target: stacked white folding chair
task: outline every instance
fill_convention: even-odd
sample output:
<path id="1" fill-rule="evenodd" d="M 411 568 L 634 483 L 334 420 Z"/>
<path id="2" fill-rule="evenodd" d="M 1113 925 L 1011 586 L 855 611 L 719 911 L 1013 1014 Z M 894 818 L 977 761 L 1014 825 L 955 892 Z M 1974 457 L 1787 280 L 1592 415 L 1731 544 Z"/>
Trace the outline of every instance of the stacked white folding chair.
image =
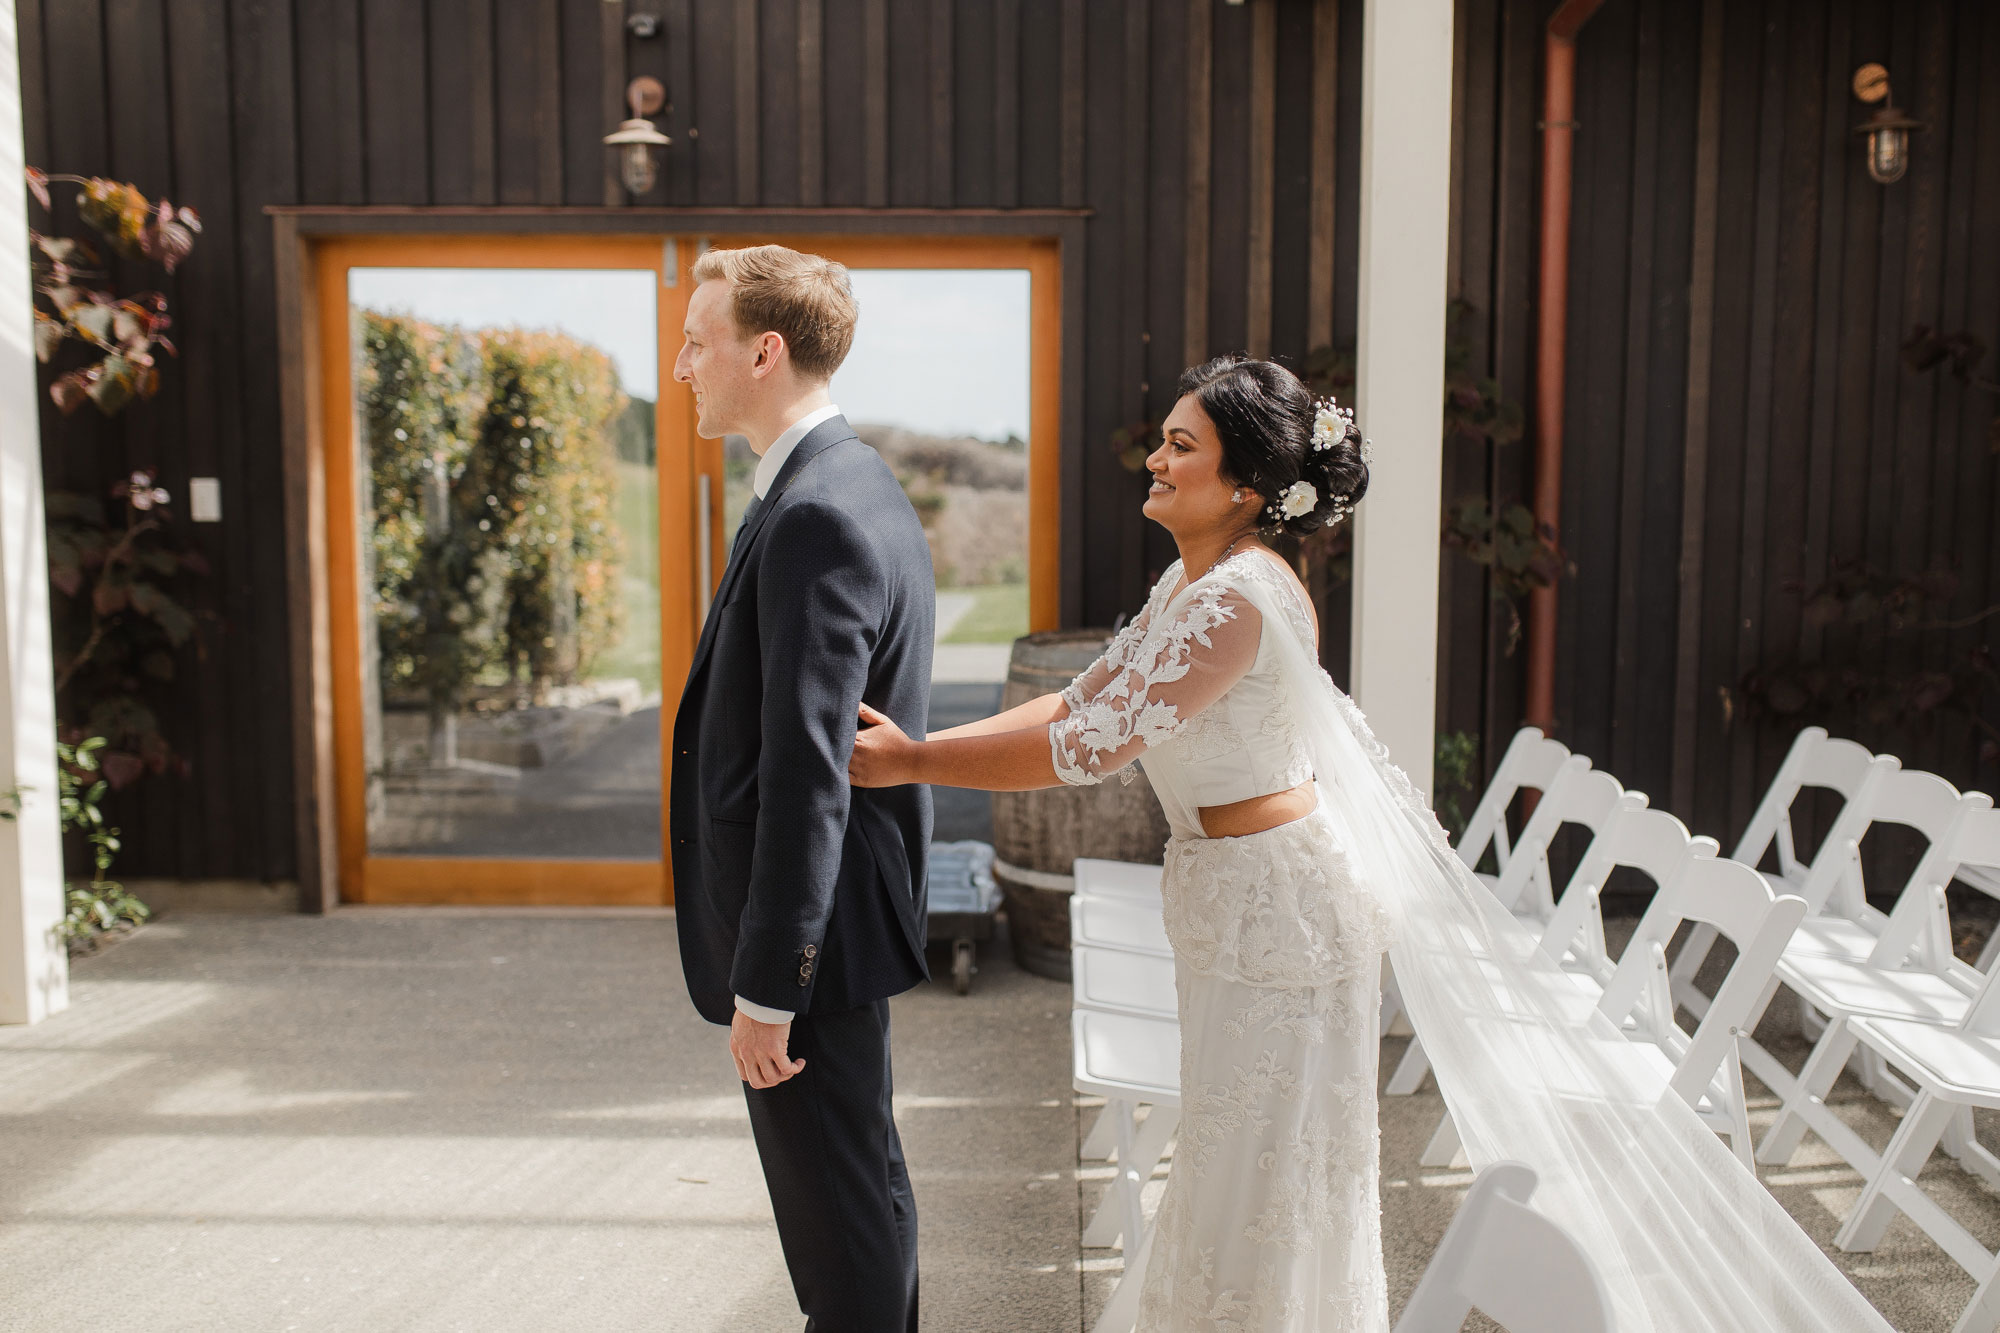
<path id="1" fill-rule="evenodd" d="M 1575 1237 L 1528 1203 L 1538 1181 L 1534 1170 L 1521 1162 L 1501 1161 L 1486 1167 L 1474 1181 L 1395 1326 L 1395 1333 L 1457 1333 L 1475 1308 L 1512 1333 L 1615 1333 L 1608 1298 L 1592 1259 Z"/>
<path id="2" fill-rule="evenodd" d="M 1107 1104 L 1082 1146 L 1085 1159 L 1116 1158 L 1118 1174 L 1083 1233 L 1083 1245 L 1105 1248 L 1123 1241 L 1126 1268 L 1096 1327 L 1096 1333 L 1123 1333 L 1134 1325 L 1151 1235 L 1143 1215 L 1141 1193 L 1162 1157 L 1179 1120 L 1179 1033 L 1172 958 L 1160 914 L 1160 867 L 1087 859 L 1077 860 L 1071 906 L 1073 999 L 1073 1085 L 1078 1092 L 1104 1097 Z"/>
<path id="3" fill-rule="evenodd" d="M 1619 808 L 1645 806 L 1645 795 L 1627 792 L 1610 774 L 1592 769 L 1589 758 L 1571 754 L 1559 764 L 1535 811 L 1522 830 L 1504 870 L 1492 886 L 1496 897 L 1539 939 L 1557 908 L 1546 854 L 1558 830 L 1565 823 L 1580 824 L 1599 833 Z M 1419 1038 L 1413 1037 L 1384 1091 L 1391 1096 L 1415 1093 L 1430 1065 Z"/>
<path id="4" fill-rule="evenodd" d="M 1614 779 L 1595 770 L 1578 775 L 1565 774 L 1551 793 L 1550 803 L 1562 798 L 1571 785 L 1587 778 L 1599 797 L 1610 796 L 1609 811 L 1566 888 L 1546 931 L 1534 928 L 1544 951 L 1563 963 L 1580 990 L 1600 1000 L 1621 966 L 1612 962 L 1606 949 L 1599 903 L 1602 891 L 1614 870 L 1624 866 L 1653 880 L 1655 908 L 1691 860 L 1714 857 L 1717 846 L 1713 839 L 1691 837 L 1680 821 L 1664 811 L 1646 809 L 1642 793 L 1618 793 Z M 1420 1160 L 1426 1166 L 1444 1166 L 1455 1160 L 1460 1144 L 1450 1113 L 1445 1114 Z M 1524 847 L 1532 835 L 1524 832 Z M 1525 862 L 1517 855 L 1516 867 Z"/>
<path id="5" fill-rule="evenodd" d="M 1867 799 L 1872 822 L 1903 824 L 1924 833 L 1931 847 L 1888 916 L 1874 910 L 1860 919 L 1826 913 L 1811 918 L 1779 963 L 1766 994 L 1744 1025 L 1743 1062 L 1786 1104 L 1812 1108 L 1828 1090 L 1846 1062 L 1828 1064 L 1829 1028 L 1819 1028 L 1817 1042 L 1797 1076 L 1751 1035 L 1780 985 L 1798 997 L 1807 1036 L 1821 1023 L 1844 1016 L 1870 1014 L 1948 1026 L 1962 1019 L 1981 977 L 1952 956 L 1942 890 L 1957 868 L 1949 859 L 1951 829 L 1966 814 L 1991 806 L 1990 798 L 1976 792 L 1963 797 L 1940 777 L 1917 771 L 1878 767 Z M 1881 1076 L 1868 1055 L 1861 1071 L 1864 1083 L 1879 1096 L 1898 1106 L 1907 1100 L 1907 1088 Z M 1758 1157 L 1769 1165 L 1786 1160 L 1796 1142 L 1793 1126 L 1785 1125 L 1783 1135 L 1775 1125 Z M 1821 874 L 1817 865 L 1802 893 L 1811 909 L 1832 884 L 1839 868 Z M 1962 1136 L 1954 1136 L 1954 1152 L 1963 1151 Z"/>
<path id="6" fill-rule="evenodd" d="M 1491 887 L 1510 865 L 1515 845 L 1507 824 L 1507 812 L 1523 789 L 1545 794 L 1570 756 L 1569 749 L 1532 726 L 1517 730 L 1457 843 L 1456 851 L 1463 863 Z M 1379 1015 L 1380 1031 L 1387 1036 L 1404 1013 L 1391 968 L 1385 964 L 1382 979 L 1382 1001 Z M 1498 870 L 1487 872 L 1477 870 L 1490 847 Z M 1418 1066 L 1416 1077 L 1420 1080 L 1423 1066 Z"/>
<path id="7" fill-rule="evenodd" d="M 1949 1026 L 1917 1019 L 1864 1015 L 1835 1015 L 1809 1066 L 1799 1081 L 1808 1087 L 1787 1103 L 1766 1144 L 1787 1157 L 1807 1123 L 1863 1174 L 1868 1183 L 1834 1239 L 1844 1251 L 1872 1251 L 1897 1211 L 1904 1212 L 1979 1282 L 1975 1296 L 1956 1324 L 1953 1333 L 1990 1333 L 2000 1325 L 2000 1259 L 1916 1185 L 1916 1178 L 1955 1121 L 1972 1108 L 2000 1109 L 2000 968 L 1986 973 L 1959 1021 Z M 1819 1099 L 1832 1077 L 1819 1077 L 1823 1069 L 1837 1070 L 1857 1046 L 1871 1052 L 1915 1086 L 1914 1098 L 1886 1149 L 1878 1155 Z M 1987 806 L 1965 808 L 1948 836 L 1943 862 L 2000 866 L 2000 812 Z M 1943 879 L 1925 886 L 1942 894 Z"/>

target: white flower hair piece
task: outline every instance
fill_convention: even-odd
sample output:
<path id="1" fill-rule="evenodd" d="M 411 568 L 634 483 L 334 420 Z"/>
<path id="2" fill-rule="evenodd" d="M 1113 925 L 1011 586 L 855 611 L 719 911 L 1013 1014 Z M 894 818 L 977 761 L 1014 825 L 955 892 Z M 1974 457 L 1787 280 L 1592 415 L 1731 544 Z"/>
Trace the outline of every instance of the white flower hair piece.
<path id="1" fill-rule="evenodd" d="M 1331 396 L 1317 401 L 1313 430 L 1309 447 L 1312 452 L 1322 452 L 1338 446 L 1355 427 L 1352 410 L 1340 408 Z"/>
<path id="2" fill-rule="evenodd" d="M 1280 506 L 1283 516 L 1288 519 L 1296 518 L 1313 511 L 1318 506 L 1319 498 L 1316 488 L 1309 482 L 1302 480 L 1295 483 L 1283 493 L 1280 499 Z"/>

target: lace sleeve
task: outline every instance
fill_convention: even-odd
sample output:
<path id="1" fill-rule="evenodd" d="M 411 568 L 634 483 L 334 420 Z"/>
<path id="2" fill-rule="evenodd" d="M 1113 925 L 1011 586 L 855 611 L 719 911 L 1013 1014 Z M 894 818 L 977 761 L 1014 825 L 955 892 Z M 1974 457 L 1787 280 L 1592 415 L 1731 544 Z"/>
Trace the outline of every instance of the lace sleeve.
<path id="1" fill-rule="evenodd" d="M 1051 752 L 1056 775 L 1069 785 L 1090 785 L 1127 766 L 1144 750 L 1169 740 L 1245 675 L 1255 662 L 1261 637 L 1262 614 L 1242 594 L 1222 586 L 1199 589 L 1164 629 L 1146 633 L 1121 666 L 1112 667 L 1096 690 L 1072 702 L 1069 716 L 1050 725 Z M 1098 667 L 1077 682 L 1085 686 Z"/>
<path id="2" fill-rule="evenodd" d="M 1131 657 L 1145 637 L 1151 621 L 1151 602 L 1112 639 L 1103 655 L 1065 688 L 1060 696 L 1072 715 L 1077 713 L 1116 676 L 1131 666 Z"/>
<path id="3" fill-rule="evenodd" d="M 1103 655 L 1059 694 L 1070 713 L 1078 712 L 1122 671 L 1130 667 L 1132 655 L 1138 650 L 1150 627 L 1155 606 L 1165 598 L 1169 589 L 1179 586 L 1183 563 L 1176 560 L 1155 584 L 1139 614 L 1112 639 Z"/>

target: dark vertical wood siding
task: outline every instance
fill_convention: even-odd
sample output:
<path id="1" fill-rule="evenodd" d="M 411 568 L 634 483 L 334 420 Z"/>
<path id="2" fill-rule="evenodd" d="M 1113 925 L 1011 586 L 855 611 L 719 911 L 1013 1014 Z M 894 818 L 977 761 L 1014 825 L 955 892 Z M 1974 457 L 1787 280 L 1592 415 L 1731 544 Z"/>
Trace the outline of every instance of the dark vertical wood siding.
<path id="1" fill-rule="evenodd" d="M 1992 77 L 2000 17 L 1989 5 L 1953 0 L 1721 0 L 1710 4 L 1720 113 L 1713 180 L 1699 178 L 1704 8 L 1666 0 L 1607 4 L 1580 36 L 1562 540 L 1577 570 L 1563 585 L 1556 682 L 1561 737 L 1705 832 L 1735 837 L 1799 725 L 1757 718 L 1740 689 L 1750 670 L 1793 653 L 1857 661 L 1852 632 L 1805 625 L 1797 585 L 1818 585 L 1835 561 L 1861 560 L 1901 576 L 1946 561 L 1963 577 L 1950 617 L 1969 616 L 1996 600 L 1995 465 L 1982 437 L 1995 402 L 1902 366 L 1898 347 L 1915 325 L 1965 329 L 2000 347 L 1999 92 Z M 1454 290 L 1478 309 L 1478 359 L 1531 414 L 1533 235 L 1536 227 L 1540 44 L 1547 6 L 1527 0 L 1467 0 L 1462 4 Z M 1484 587 L 1447 559 L 1445 614 L 1452 630 L 1441 670 L 1440 726 L 1481 735 L 1489 765 L 1519 718 L 1521 664 L 1498 641 Z M 1873 59 L 1889 65 L 1898 101 L 1930 128 L 1915 136 L 1909 175 L 1888 187 L 1869 180 L 1853 128 L 1868 112 L 1848 91 L 1853 69 Z M 1996 780 L 1963 723 L 1909 735 L 1851 714 L 1832 727 L 1972 787 Z M 1526 444 L 1446 460 L 1450 493 L 1527 494 Z M 1695 255 L 1704 185 L 1713 192 L 1713 273 Z M 1903 671 L 1940 664 L 1946 636 L 1935 637 L 1928 662 L 1908 653 L 1859 664 Z M 1676 671 L 1677 624 L 1686 618 L 1692 672 Z M 1992 621 L 1957 632 L 1959 646 L 1995 639 Z M 1700 563 L 1681 579 L 1685 515 Z M 1705 374 L 1690 362 L 1691 337 L 1708 345 Z M 1706 443 L 1699 460 L 1684 452 L 1695 427 Z M 1490 628 L 1482 645 L 1467 632 L 1482 614 Z"/>
<path id="2" fill-rule="evenodd" d="M 195 771 L 118 798 L 130 873 L 275 879 L 294 874 L 272 262 L 267 204 L 601 204 L 606 197 L 649 205 L 1090 209 L 1082 313 L 1080 432 L 1069 440 L 1064 619 L 1099 625 L 1134 607 L 1173 549 L 1137 512 L 1143 485 L 1110 452 L 1113 428 L 1164 414 L 1186 360 L 1268 341 L 1273 356 L 1299 360 L 1325 322 L 1337 343 L 1355 337 L 1360 0 L 667 0 L 648 6 L 545 0 L 23 0 L 21 32 L 29 156 L 52 171 L 114 174 L 201 209 L 208 225 L 193 259 L 170 286 L 185 349 L 160 398 L 115 422 L 48 418 L 45 453 L 52 484 L 98 487 L 128 467 L 156 463 L 177 496 L 191 474 L 222 477 L 226 522 L 191 530 L 216 566 L 202 600 L 216 627 L 171 727 Z M 1564 737 L 1709 830 L 1732 833 L 1783 749 L 1783 737 L 1747 724 L 1736 692 L 1743 670 L 1788 645 L 1847 652 L 1840 633 L 1809 631 L 1783 585 L 1849 556 L 1896 568 L 1957 560 L 1965 612 L 2000 596 L 1995 464 L 1982 442 L 1990 404 L 1952 384 L 1907 374 L 1895 352 L 1912 323 L 1969 329 L 2000 346 L 2000 80 L 2000 19 L 1974 0 L 1721 0 L 1715 266 L 1705 302 L 1695 300 L 1701 8 L 1667 0 L 1619 0 L 1582 35 L 1564 527 L 1577 575 L 1564 586 L 1558 701 Z M 1460 0 L 1455 139 L 1452 290 L 1471 305 L 1472 356 L 1516 403 L 1530 402 L 1542 0 Z M 1489 765 L 1518 721 L 1523 669 L 1481 571 L 1448 554 L 1442 582 L 1440 725 L 1480 736 Z M 1862 173 L 1846 79 L 1866 59 L 1886 60 L 1902 101 L 1928 123 L 1906 181 L 1879 188 Z M 669 150 L 655 190 L 628 201 L 598 144 L 624 79 L 645 72 L 667 83 Z M 1446 456 L 1446 493 L 1503 500 L 1528 493 L 1528 449 L 1456 444 Z M 1940 734 L 1908 756 L 1969 782 L 1980 776 L 1968 737 Z M 1347 588 L 1318 577 L 1329 664 L 1347 660 Z M 1684 494 L 1688 403 L 1700 403 L 1708 446 L 1697 492 Z M 1689 385 L 1690 309 L 1700 306 L 1713 351 L 1703 383 Z M 1684 519 L 1702 538 L 1700 578 L 1678 577 Z M 611 19 L 657 11 L 662 38 L 624 37 Z M 1694 678 L 1675 674 L 1685 608 Z M 1694 743 L 1676 767 L 1680 726 Z"/>

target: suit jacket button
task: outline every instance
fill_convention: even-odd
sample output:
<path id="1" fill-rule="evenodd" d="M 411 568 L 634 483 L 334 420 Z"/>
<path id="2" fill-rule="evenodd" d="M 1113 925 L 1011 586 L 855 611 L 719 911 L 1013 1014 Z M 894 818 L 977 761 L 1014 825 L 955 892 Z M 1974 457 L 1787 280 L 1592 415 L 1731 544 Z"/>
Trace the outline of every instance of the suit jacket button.
<path id="1" fill-rule="evenodd" d="M 809 944 L 803 948 L 802 953 L 803 957 L 809 960 L 816 958 L 818 951 L 816 946 Z"/>
<path id="2" fill-rule="evenodd" d="M 809 965 L 802 966 L 799 972 L 799 984 L 802 988 L 809 984 L 811 976 L 811 969 Z"/>

